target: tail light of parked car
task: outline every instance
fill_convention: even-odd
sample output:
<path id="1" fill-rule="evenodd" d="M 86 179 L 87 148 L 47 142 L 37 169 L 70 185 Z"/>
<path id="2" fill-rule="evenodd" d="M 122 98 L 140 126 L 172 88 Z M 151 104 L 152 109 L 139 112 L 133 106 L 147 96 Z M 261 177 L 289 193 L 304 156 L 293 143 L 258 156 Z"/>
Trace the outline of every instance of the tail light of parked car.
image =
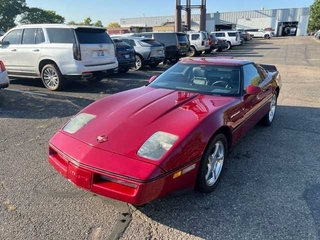
<path id="1" fill-rule="evenodd" d="M 81 56 L 80 45 L 78 44 L 73 44 L 73 51 L 74 59 L 80 61 L 81 61 Z"/>
<path id="2" fill-rule="evenodd" d="M 2 72 L 6 71 L 6 69 L 4 64 L 1 60 L 0 63 L 0 72 Z"/>

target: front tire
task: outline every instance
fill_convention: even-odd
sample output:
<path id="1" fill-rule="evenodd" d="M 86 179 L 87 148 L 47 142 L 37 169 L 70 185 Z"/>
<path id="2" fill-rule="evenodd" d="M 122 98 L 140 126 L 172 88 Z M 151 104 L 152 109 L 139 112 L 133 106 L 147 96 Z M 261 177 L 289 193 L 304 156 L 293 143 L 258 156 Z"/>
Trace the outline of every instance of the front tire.
<path id="1" fill-rule="evenodd" d="M 227 154 L 228 149 L 227 140 L 224 134 L 220 133 L 213 137 L 213 139 L 209 143 L 201 158 L 198 175 L 197 178 L 197 182 L 196 186 L 199 191 L 205 193 L 211 193 L 215 189 L 219 182 L 224 168 L 224 164 Z"/>
<path id="2" fill-rule="evenodd" d="M 192 46 L 190 47 L 189 56 L 192 57 L 196 56 L 197 52 L 195 48 L 195 47 Z"/>
<path id="3" fill-rule="evenodd" d="M 263 117 L 262 121 L 265 126 L 270 126 L 273 122 L 276 112 L 277 104 L 277 93 L 274 93 L 271 99 L 269 110 L 267 114 Z"/>
<path id="4" fill-rule="evenodd" d="M 57 64 L 46 64 L 42 69 L 41 74 L 41 78 L 43 83 L 46 88 L 52 91 L 56 91 L 61 90 L 66 86 L 66 81 L 62 75 L 59 69 L 56 65 Z"/>

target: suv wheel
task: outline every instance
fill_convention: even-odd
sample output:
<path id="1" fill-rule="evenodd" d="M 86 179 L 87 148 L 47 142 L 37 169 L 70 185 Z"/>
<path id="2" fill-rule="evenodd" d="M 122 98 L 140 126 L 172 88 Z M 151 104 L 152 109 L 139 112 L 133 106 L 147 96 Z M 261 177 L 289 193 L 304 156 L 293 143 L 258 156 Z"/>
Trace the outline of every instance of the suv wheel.
<path id="1" fill-rule="evenodd" d="M 143 64 L 142 56 L 141 58 L 139 55 L 135 55 L 136 62 L 135 63 L 135 67 L 132 69 L 137 70 L 138 70 L 142 68 Z"/>
<path id="2" fill-rule="evenodd" d="M 196 56 L 197 52 L 194 46 L 191 46 L 189 52 L 189 56 L 192 57 Z"/>
<path id="3" fill-rule="evenodd" d="M 47 64 L 42 68 L 41 75 L 42 81 L 45 87 L 50 90 L 55 91 L 60 90 L 64 88 L 66 84 L 66 81 L 62 75 L 58 67 L 54 64 Z"/>
<path id="4" fill-rule="evenodd" d="M 264 35 L 265 40 L 266 39 L 270 39 L 270 35 L 269 34 L 265 34 L 267 35 Z"/>
<path id="5" fill-rule="evenodd" d="M 232 47 L 231 42 L 227 42 L 227 50 L 231 49 Z"/>

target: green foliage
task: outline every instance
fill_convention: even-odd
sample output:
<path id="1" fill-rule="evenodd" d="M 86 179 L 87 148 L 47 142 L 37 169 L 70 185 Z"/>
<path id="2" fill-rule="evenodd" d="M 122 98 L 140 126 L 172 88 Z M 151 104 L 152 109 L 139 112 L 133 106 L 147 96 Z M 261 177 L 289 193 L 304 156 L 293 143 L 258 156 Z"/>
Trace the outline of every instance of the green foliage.
<path id="1" fill-rule="evenodd" d="M 95 22 L 94 26 L 99 27 L 103 27 L 103 25 L 101 21 L 99 20 Z"/>
<path id="2" fill-rule="evenodd" d="M 0 7 L 0 29 L 7 30 L 15 26 L 15 20 L 17 16 L 25 11 L 27 7 L 26 6 L 26 1 L 24 0 L 1 0 Z"/>
<path id="3" fill-rule="evenodd" d="M 309 21 L 308 30 L 311 31 L 319 30 L 320 28 L 320 0 L 315 0 L 313 4 L 310 7 L 310 16 Z"/>
<path id="4" fill-rule="evenodd" d="M 120 26 L 118 22 L 113 22 L 109 23 L 107 27 L 110 28 L 116 28 L 120 27 Z"/>
<path id="5" fill-rule="evenodd" d="M 21 17 L 20 23 L 25 24 L 30 24 L 49 23 L 63 23 L 65 22 L 65 18 L 55 13 L 57 12 L 49 10 L 45 10 L 38 8 L 28 8 L 27 11 L 22 14 Z"/>
<path id="6" fill-rule="evenodd" d="M 92 23 L 92 19 L 89 17 L 88 17 L 82 22 L 78 23 L 74 21 L 73 20 L 67 23 L 67 24 L 72 25 L 84 25 L 89 26 L 104 27 L 101 20 L 98 20 L 94 23 Z"/>

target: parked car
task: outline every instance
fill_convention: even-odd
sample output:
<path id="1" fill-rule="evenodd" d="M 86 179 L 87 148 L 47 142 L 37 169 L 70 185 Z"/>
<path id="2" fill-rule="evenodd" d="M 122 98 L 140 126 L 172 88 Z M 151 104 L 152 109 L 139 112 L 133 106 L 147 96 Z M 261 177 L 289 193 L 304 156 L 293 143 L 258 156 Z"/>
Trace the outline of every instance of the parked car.
<path id="1" fill-rule="evenodd" d="M 3 62 L 3 61 L 0 60 L 0 89 L 6 88 L 9 87 L 9 83 L 10 83 L 7 72 L 6 68 Z"/>
<path id="2" fill-rule="evenodd" d="M 116 47 L 116 54 L 118 62 L 118 72 L 123 73 L 125 73 L 129 71 L 129 69 L 135 67 L 135 59 L 134 48 L 129 44 L 125 42 L 120 39 L 113 39 L 114 42 Z"/>
<path id="3" fill-rule="evenodd" d="M 159 42 L 153 39 L 141 37 L 123 36 L 124 37 L 118 36 L 116 37 L 112 37 L 112 39 L 120 39 L 125 42 L 133 46 L 135 53 L 135 65 L 134 69 L 137 70 L 141 69 L 143 66 L 148 65 L 153 68 L 157 67 L 165 58 L 165 53 L 164 46 Z"/>
<path id="4" fill-rule="evenodd" d="M 199 55 L 206 51 L 210 50 L 209 40 L 207 32 L 201 31 L 199 32 L 187 32 L 190 43 L 190 49 L 189 56 L 191 56 L 191 57 Z"/>
<path id="5" fill-rule="evenodd" d="M 141 33 L 136 33 L 132 36 L 144 37 L 147 38 L 151 38 L 163 44 L 165 48 L 165 56 L 166 60 L 170 61 L 170 63 L 176 63 L 179 59 L 182 56 L 186 56 L 189 50 L 189 42 L 186 34 L 185 33 L 173 32 L 143 32 Z"/>
<path id="6" fill-rule="evenodd" d="M 245 31 L 255 38 L 262 38 L 269 39 L 275 35 L 276 34 L 272 31 L 261 29 L 245 29 Z"/>
<path id="7" fill-rule="evenodd" d="M 249 41 L 253 38 L 252 37 L 248 32 L 244 31 L 239 31 L 240 37 L 242 39 L 244 40 L 242 41 Z"/>
<path id="8" fill-rule="evenodd" d="M 118 65 L 117 59 L 115 56 L 115 48 L 111 39 L 104 28 L 100 28 L 87 26 L 74 26 L 62 24 L 34 24 L 32 25 L 24 25 L 16 27 L 8 31 L 3 37 L 0 42 L 0 56 L 5 63 L 8 71 L 8 75 L 12 77 L 35 78 L 41 78 L 45 86 L 50 90 L 60 90 L 65 87 L 69 78 L 77 78 L 81 77 L 91 82 L 96 82 L 101 81 L 106 74 L 116 72 Z"/>
<path id="9" fill-rule="evenodd" d="M 318 30 L 314 35 L 314 36 L 316 39 L 320 39 L 320 30 Z"/>
<path id="10" fill-rule="evenodd" d="M 227 49 L 231 49 L 232 47 L 241 45 L 242 44 L 241 42 L 240 35 L 238 31 L 217 31 L 215 32 L 210 32 L 214 34 L 215 34 L 218 39 L 226 40 L 227 42 Z"/>
<path id="11" fill-rule="evenodd" d="M 215 34 L 211 33 L 213 34 L 209 34 L 210 50 L 209 50 L 210 52 L 215 49 L 219 52 L 224 51 L 222 50 L 227 49 L 228 45 L 227 41 L 225 39 L 217 38 Z"/>
<path id="12" fill-rule="evenodd" d="M 57 171 L 75 185 L 93 193 L 137 205 L 141 205 L 176 191 L 197 188 L 200 192 L 209 193 L 215 189 L 222 176 L 228 151 L 234 147 L 260 119 L 268 127 L 274 121 L 281 84 L 280 76 L 274 65 L 259 65 L 246 60 L 208 58 L 183 58 L 159 76 L 151 76 L 149 85 L 105 97 L 88 106 L 77 114 L 50 139 L 49 146 L 48 161 Z"/>

